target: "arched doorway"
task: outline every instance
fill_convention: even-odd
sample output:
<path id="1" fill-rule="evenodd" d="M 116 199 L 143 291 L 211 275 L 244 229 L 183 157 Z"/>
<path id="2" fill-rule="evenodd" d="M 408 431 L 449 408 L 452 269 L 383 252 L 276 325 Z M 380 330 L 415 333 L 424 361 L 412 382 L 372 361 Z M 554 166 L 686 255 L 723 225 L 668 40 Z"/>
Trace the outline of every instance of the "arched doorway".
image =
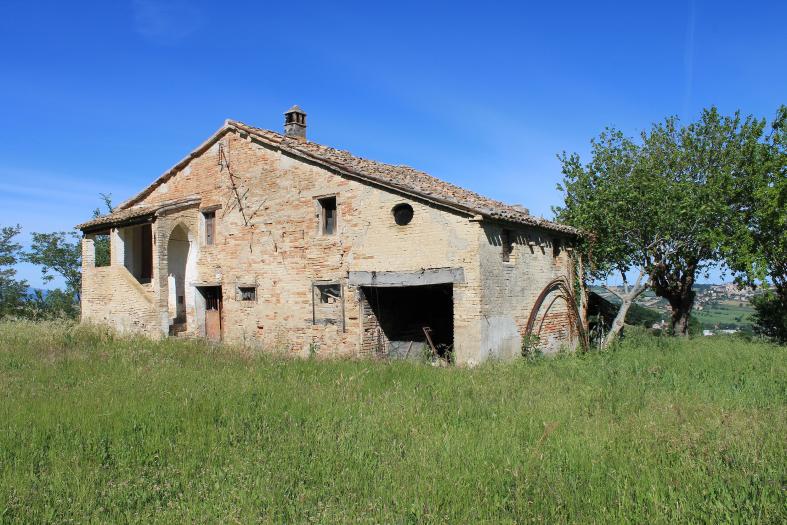
<path id="1" fill-rule="evenodd" d="M 192 248 L 193 237 L 189 229 L 180 223 L 172 231 L 169 238 L 167 251 L 168 271 L 168 307 L 170 322 L 170 334 L 178 333 L 187 329 L 187 307 L 191 305 L 194 300 L 187 294 L 186 285 L 191 274 Z"/>

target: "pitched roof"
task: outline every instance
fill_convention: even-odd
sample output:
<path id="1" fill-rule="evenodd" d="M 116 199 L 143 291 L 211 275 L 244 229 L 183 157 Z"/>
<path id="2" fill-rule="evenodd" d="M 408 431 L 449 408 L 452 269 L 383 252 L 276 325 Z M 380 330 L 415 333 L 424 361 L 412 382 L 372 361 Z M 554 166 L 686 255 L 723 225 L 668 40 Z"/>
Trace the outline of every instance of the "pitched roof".
<path id="1" fill-rule="evenodd" d="M 149 205 L 138 205 L 133 207 L 125 209 L 117 209 L 108 214 L 99 216 L 76 226 L 76 228 L 81 230 L 90 229 L 96 229 L 103 226 L 110 227 L 114 224 L 129 222 L 135 219 L 141 219 L 154 214 L 154 207 Z"/>
<path id="2" fill-rule="evenodd" d="M 171 209 L 198 204 L 201 200 L 199 196 L 193 195 L 188 197 L 154 204 L 138 204 L 125 208 L 117 208 L 111 213 L 97 217 L 84 223 L 77 225 L 76 229 L 98 231 L 105 230 L 119 224 L 126 224 L 124 225 L 144 223 L 148 221 L 164 210 Z"/>
<path id="3" fill-rule="evenodd" d="M 115 212 L 80 225 L 81 230 L 102 220 L 107 224 L 118 222 L 121 218 L 120 214 L 139 207 L 137 203 L 207 149 L 229 131 L 235 130 L 247 134 L 294 156 L 320 164 L 346 176 L 375 184 L 464 212 L 486 218 L 533 226 L 578 236 L 579 231 L 569 226 L 530 215 L 520 206 L 510 205 L 478 194 L 441 180 L 408 166 L 387 164 L 358 157 L 347 152 L 298 138 L 288 137 L 279 133 L 251 126 L 232 120 L 228 120 L 214 135 L 140 193 L 118 206 Z"/>

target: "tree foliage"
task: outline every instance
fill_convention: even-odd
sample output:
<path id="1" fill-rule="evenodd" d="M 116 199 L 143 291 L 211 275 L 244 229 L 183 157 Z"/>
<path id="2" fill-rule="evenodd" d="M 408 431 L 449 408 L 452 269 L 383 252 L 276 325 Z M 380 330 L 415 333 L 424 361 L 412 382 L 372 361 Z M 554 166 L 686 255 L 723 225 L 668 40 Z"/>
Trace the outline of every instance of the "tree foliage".
<path id="1" fill-rule="evenodd" d="M 754 297 L 751 302 L 755 309 L 755 313 L 753 316 L 754 324 L 753 328 L 754 332 L 771 339 L 782 344 L 787 343 L 787 296 L 770 292 Z"/>
<path id="2" fill-rule="evenodd" d="M 21 231 L 21 226 L 15 226 L 8 226 L 0 228 L 0 318 L 16 315 L 20 313 L 25 298 L 27 293 L 28 285 L 24 280 L 17 280 L 14 266 L 20 261 L 21 245 L 13 240 Z"/>
<path id="3" fill-rule="evenodd" d="M 590 260 L 590 278 L 604 279 L 615 273 L 624 279 L 630 271 L 638 271 L 641 277 L 640 287 L 648 286 L 668 301 L 672 309 L 671 324 L 673 332 L 686 335 L 695 295 L 693 288 L 696 278 L 715 264 L 722 263 L 730 246 L 743 238 L 747 225 L 738 197 L 740 180 L 747 180 L 760 168 L 764 122 L 750 117 L 742 118 L 739 113 L 723 117 L 715 108 L 705 109 L 697 121 L 683 126 L 676 117 L 670 117 L 641 133 L 638 140 L 630 139 L 618 130 L 608 129 L 592 142 L 592 157 L 585 165 L 577 154 L 562 154 L 564 205 L 555 209 L 558 219 L 592 233 L 584 250 Z"/>
<path id="4" fill-rule="evenodd" d="M 66 283 L 66 293 L 78 303 L 80 299 L 81 287 L 81 235 L 76 231 L 69 232 L 33 233 L 31 246 L 23 255 L 25 261 L 41 266 L 43 282 L 51 282 L 55 275 L 60 275 Z M 96 249 L 96 264 L 101 267 L 109 264 L 110 249 L 108 236 L 97 238 L 95 245 Z M 53 297 L 47 302 L 38 301 L 40 305 L 48 305 L 57 310 L 70 311 L 62 306 L 62 296 Z M 111 194 L 102 194 L 100 196 L 109 214 L 113 211 Z M 98 208 L 93 212 L 93 216 L 100 216 L 102 211 Z"/>
<path id="5" fill-rule="evenodd" d="M 51 282 L 56 274 L 60 275 L 65 281 L 67 291 L 78 300 L 81 289 L 81 239 L 78 233 L 72 232 L 34 233 L 32 234 L 32 242 L 30 248 L 24 255 L 24 259 L 28 262 L 41 266 L 43 282 Z"/>
<path id="6" fill-rule="evenodd" d="M 649 219 L 631 196 L 633 194 L 647 194 L 640 186 L 644 180 L 639 173 L 637 167 L 639 152 L 634 142 L 617 130 L 607 129 L 592 141 L 592 156 L 589 164 L 583 165 L 578 154 L 560 156 L 564 176 L 563 185 L 557 187 L 565 193 L 564 207 L 554 208 L 558 219 L 587 232 L 580 250 L 581 256 L 585 258 L 583 266 L 591 280 L 604 280 L 612 274 L 620 276 L 625 287 L 622 294 L 612 290 L 621 300 L 621 304 L 604 344 L 608 344 L 620 332 L 629 308 L 638 295 L 646 289 L 645 272 L 641 271 L 634 286 L 630 288 L 627 273 L 632 268 L 643 268 L 650 240 L 653 236 Z"/>
<path id="7" fill-rule="evenodd" d="M 109 235 L 102 235 L 100 234 L 95 236 L 94 240 L 95 266 L 108 266 L 110 263 L 110 240 Z M 114 209 L 111 194 L 100 193 L 99 195 L 106 209 L 106 213 L 112 213 Z M 102 216 L 102 212 L 100 208 L 97 207 L 93 212 L 93 217 L 96 218 Z"/>
<path id="8" fill-rule="evenodd" d="M 746 227 L 735 232 L 734 241 L 726 246 L 727 265 L 737 274 L 737 281 L 742 285 L 764 285 L 772 288 L 764 296 L 758 297 L 752 302 L 756 311 L 755 330 L 782 342 L 787 342 L 787 106 L 782 105 L 779 109 L 770 127 L 770 131 L 760 146 L 758 154 L 760 161 L 749 177 L 738 181 L 736 198 Z"/>

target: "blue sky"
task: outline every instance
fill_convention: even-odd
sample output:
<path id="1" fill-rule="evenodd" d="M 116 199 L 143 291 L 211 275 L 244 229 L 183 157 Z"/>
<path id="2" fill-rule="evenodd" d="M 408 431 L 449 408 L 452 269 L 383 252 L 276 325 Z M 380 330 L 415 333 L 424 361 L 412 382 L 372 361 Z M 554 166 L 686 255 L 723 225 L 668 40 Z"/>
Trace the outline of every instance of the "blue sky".
<path id="1" fill-rule="evenodd" d="M 284 110 L 296 102 L 309 113 L 309 139 L 381 161 L 409 165 L 489 196 L 529 207 L 531 212 L 550 217 L 550 207 L 562 201 L 555 187 L 561 176 L 556 154 L 563 150 L 587 153 L 589 139 L 611 124 L 632 135 L 668 114 L 693 119 L 705 105 L 717 104 L 723 112 L 740 111 L 770 118 L 787 97 L 787 2 L 446 2 L 206 2 L 121 0 L 109 2 L 3 2 L 0 35 L 0 225 L 21 223 L 26 243 L 30 231 L 64 230 L 89 217 L 103 191 L 121 202 L 175 163 L 230 118 L 279 131 Z M 39 269 L 22 265 L 20 275 L 40 287 Z"/>

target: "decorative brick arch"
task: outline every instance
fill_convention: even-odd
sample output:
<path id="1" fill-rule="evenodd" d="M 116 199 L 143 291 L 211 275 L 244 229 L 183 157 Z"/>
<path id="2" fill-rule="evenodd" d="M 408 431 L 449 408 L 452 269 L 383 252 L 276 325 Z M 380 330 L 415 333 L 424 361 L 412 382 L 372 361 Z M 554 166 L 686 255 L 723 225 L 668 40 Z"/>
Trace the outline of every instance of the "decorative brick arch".
<path id="1" fill-rule="evenodd" d="M 189 242 L 193 242 L 196 239 L 192 230 L 184 221 L 178 220 L 169 230 L 167 234 L 166 241 L 168 244 L 174 232 L 179 228 L 185 233 L 186 238 Z"/>
<path id="2" fill-rule="evenodd" d="M 582 350 L 587 351 L 589 347 L 589 341 L 577 308 L 576 297 L 566 277 L 558 277 L 549 282 L 540 293 L 535 302 L 531 311 L 525 328 L 524 337 L 527 341 L 532 335 L 540 336 L 546 315 L 558 299 L 563 300 L 566 305 L 569 319 L 569 333 L 577 332 Z M 541 321 L 536 328 L 536 321 L 542 311 Z M 556 292 L 548 302 L 546 302 L 552 292 Z M 537 329 L 534 335 L 534 327 Z"/>

